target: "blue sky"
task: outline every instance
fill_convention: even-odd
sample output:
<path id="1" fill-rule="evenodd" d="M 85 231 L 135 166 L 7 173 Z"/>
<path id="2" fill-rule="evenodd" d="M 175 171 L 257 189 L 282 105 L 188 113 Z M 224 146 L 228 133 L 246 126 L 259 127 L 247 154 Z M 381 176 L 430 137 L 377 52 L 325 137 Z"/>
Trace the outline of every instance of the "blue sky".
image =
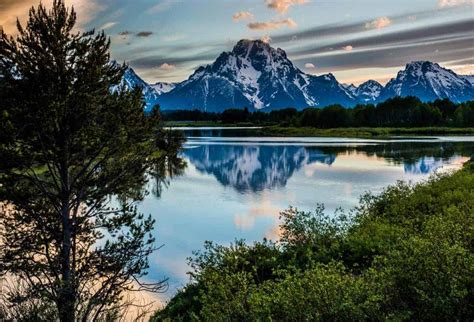
<path id="1" fill-rule="evenodd" d="M 270 42 L 272 46 L 284 49 L 292 61 L 304 71 L 317 75 L 331 72 L 342 82 L 360 83 L 370 78 L 385 82 L 407 63 L 413 60 L 433 60 L 464 75 L 474 73 L 474 0 L 294 0 L 77 0 L 69 0 L 77 9 L 80 18 L 79 25 L 82 29 L 103 28 L 112 38 L 112 57 L 120 61 L 127 61 L 147 82 L 185 80 L 197 66 L 210 63 L 223 51 L 231 50 L 234 44 L 241 38 L 264 39 Z M 35 0 L 0 0 L 0 23 L 8 32 L 12 32 L 11 22 L 14 16 L 24 17 L 28 7 L 39 2 Z"/>

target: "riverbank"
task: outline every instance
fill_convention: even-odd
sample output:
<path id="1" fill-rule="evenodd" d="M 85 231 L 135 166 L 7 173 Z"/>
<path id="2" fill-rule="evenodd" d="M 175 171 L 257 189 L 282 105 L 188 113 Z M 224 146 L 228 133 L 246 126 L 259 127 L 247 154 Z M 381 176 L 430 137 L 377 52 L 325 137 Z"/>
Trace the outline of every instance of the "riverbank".
<path id="1" fill-rule="evenodd" d="M 265 125 L 249 123 L 226 123 L 207 121 L 200 121 L 190 122 L 166 122 L 165 126 L 169 127 L 180 128 L 221 127 L 260 127 L 255 129 L 255 136 L 262 136 L 291 137 L 348 137 L 367 138 L 395 136 L 405 136 L 422 135 L 426 136 L 433 135 L 474 135 L 474 128 L 435 127 L 399 128 L 376 127 L 338 128 L 323 129 L 311 127 L 286 127 L 275 125 Z"/>
<path id="2" fill-rule="evenodd" d="M 474 135 L 474 128 L 462 128 L 440 127 L 410 128 L 341 128 L 323 129 L 307 127 L 292 127 L 268 126 L 259 130 L 259 134 L 266 136 L 297 137 L 350 137 L 369 138 L 376 137 L 424 135 Z"/>
<path id="3" fill-rule="evenodd" d="M 303 321 L 344 320 L 472 320 L 474 312 L 470 301 L 472 297 L 473 255 L 471 250 L 473 223 L 472 216 L 473 202 L 474 166 L 472 162 L 466 164 L 462 170 L 433 176 L 427 181 L 416 184 L 399 183 L 388 187 L 379 195 L 365 194 L 355 212 L 326 215 L 322 206 L 311 213 L 291 208 L 280 213 L 280 240 L 276 243 L 266 240 L 251 244 L 240 240 L 229 246 L 206 242 L 203 251 L 196 252 L 191 259 L 193 280 L 175 295 L 163 310 L 155 313 L 151 321 L 204 319 L 225 320 L 299 320 Z"/>
<path id="4" fill-rule="evenodd" d="M 253 127 L 262 126 L 260 125 L 256 125 L 250 122 L 232 123 L 226 123 L 210 121 L 166 121 L 164 124 L 165 127 L 172 127 L 176 128 L 185 127 L 236 127 Z"/>

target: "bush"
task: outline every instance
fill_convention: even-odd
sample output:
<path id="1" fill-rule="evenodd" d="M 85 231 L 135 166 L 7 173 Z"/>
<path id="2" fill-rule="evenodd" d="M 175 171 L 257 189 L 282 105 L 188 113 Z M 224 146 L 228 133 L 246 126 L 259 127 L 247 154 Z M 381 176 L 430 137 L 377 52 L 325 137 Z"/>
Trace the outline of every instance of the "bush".
<path id="1" fill-rule="evenodd" d="M 305 321 L 348 320 L 418 320 L 423 321 L 456 320 L 472 320 L 474 316 L 473 294 L 474 278 L 474 257 L 472 252 L 474 223 L 474 167 L 472 163 L 455 173 L 434 176 L 427 182 L 415 185 L 399 183 L 386 189 L 379 195 L 364 195 L 359 205 L 349 216 L 340 211 L 334 216 L 326 216 L 322 206 L 318 206 L 314 212 L 302 212 L 292 208 L 282 212 L 281 237 L 277 243 L 266 241 L 249 245 L 240 240 L 229 247 L 206 243 L 204 252 L 197 252 L 191 260 L 192 282 L 171 300 L 165 309 L 155 314 L 154 320 L 177 319 L 262 321 L 283 320 Z"/>

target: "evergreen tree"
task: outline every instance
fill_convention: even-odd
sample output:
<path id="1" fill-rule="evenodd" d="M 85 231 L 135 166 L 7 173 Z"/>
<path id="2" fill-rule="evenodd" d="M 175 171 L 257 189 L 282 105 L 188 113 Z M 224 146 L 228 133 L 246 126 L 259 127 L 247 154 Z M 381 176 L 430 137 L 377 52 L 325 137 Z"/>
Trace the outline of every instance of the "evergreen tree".
<path id="1" fill-rule="evenodd" d="M 141 88 L 127 90 L 119 84 L 126 67 L 109 62 L 109 40 L 104 33 L 74 31 L 76 16 L 73 8 L 68 9 L 62 0 L 55 0 L 52 9 L 48 10 L 42 5 L 31 9 L 26 27 L 17 22 L 18 36 L 10 38 L 2 30 L 0 37 L 0 198 L 3 203 L 0 212 L 0 278 L 4 275 L 12 276 L 22 291 L 5 295 L 12 309 L 37 301 L 53 309 L 54 318 L 63 321 L 93 320 L 106 316 L 120 307 L 124 292 L 140 289 L 160 291 L 166 283 L 141 284 L 138 279 L 143 276 L 148 265 L 147 257 L 154 249 L 152 236 L 153 220 L 137 212 L 135 204 L 144 194 L 142 187 L 157 164 L 165 162 L 163 156 L 175 153 L 180 144 L 167 149 L 169 137 L 163 138 L 158 111 L 145 116 Z M 38 319 L 52 319 L 40 312 Z"/>

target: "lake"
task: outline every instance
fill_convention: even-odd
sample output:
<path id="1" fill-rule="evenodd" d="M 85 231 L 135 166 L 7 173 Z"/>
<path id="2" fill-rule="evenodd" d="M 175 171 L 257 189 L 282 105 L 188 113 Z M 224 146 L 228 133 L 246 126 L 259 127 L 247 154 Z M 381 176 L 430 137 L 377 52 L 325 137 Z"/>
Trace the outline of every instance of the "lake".
<path id="1" fill-rule="evenodd" d="M 187 164 L 183 174 L 170 180 L 168 187 L 162 190 L 159 197 L 151 192 L 139 205 L 139 210 L 156 218 L 155 236 L 158 244 L 165 244 L 162 248 L 151 256 L 149 274 L 146 279 L 153 280 L 169 278 L 169 290 L 165 297 L 169 297 L 189 281 L 186 273 L 189 269 L 186 259 L 195 250 L 201 249 L 205 240 L 227 245 L 236 239 L 244 239 L 250 242 L 264 238 L 278 239 L 279 212 L 291 206 L 304 210 L 313 210 L 318 203 L 324 203 L 327 213 L 332 213 L 339 207 L 348 210 L 357 205 L 360 195 L 369 191 L 377 193 L 387 186 L 401 180 L 416 182 L 428 178 L 433 172 L 457 169 L 474 154 L 474 137 L 430 137 L 394 138 L 381 140 L 334 138 L 288 138 L 252 137 L 252 129 L 186 129 L 187 140 L 182 155 Z"/>

